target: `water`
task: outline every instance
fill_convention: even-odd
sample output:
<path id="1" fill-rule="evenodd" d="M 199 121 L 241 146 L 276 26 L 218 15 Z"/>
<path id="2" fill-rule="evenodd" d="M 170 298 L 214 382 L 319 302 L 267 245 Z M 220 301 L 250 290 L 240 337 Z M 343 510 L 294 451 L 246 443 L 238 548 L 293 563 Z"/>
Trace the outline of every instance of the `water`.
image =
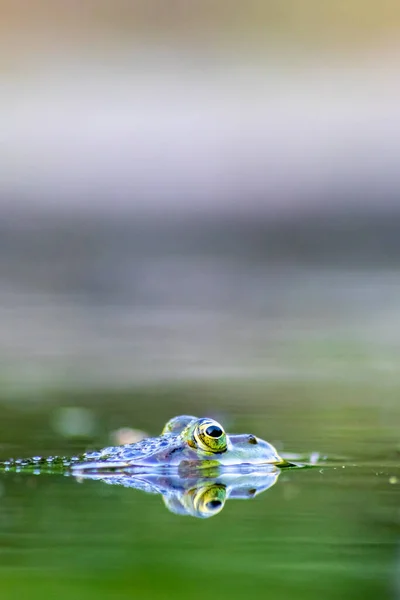
<path id="1" fill-rule="evenodd" d="M 222 511 L 208 520 L 176 515 L 166 509 L 161 496 L 94 481 L 80 482 L 65 476 L 29 476 L 2 474 L 0 481 L 0 576 L 3 597 L 108 599 L 143 598 L 202 598 L 217 595 L 224 598 L 265 597 L 288 599 L 297 598 L 396 598 L 400 596 L 400 479 L 398 422 L 400 414 L 397 389 L 390 386 L 337 383 L 277 383 L 273 385 L 245 382 L 152 388 L 112 394 L 55 393 L 51 405 L 45 399 L 36 403 L 3 403 L 0 431 L 2 443 L 1 457 L 75 452 L 107 443 L 109 430 L 124 425 L 136 426 L 155 435 L 167 418 L 182 412 L 217 415 L 229 431 L 252 432 L 278 445 L 281 450 L 300 452 L 319 451 L 335 458 L 331 465 L 309 470 L 284 471 L 271 488 L 249 500 L 228 499 Z M 93 432 L 73 437 L 59 434 L 59 412 L 64 406 L 84 408 L 92 416 Z"/>

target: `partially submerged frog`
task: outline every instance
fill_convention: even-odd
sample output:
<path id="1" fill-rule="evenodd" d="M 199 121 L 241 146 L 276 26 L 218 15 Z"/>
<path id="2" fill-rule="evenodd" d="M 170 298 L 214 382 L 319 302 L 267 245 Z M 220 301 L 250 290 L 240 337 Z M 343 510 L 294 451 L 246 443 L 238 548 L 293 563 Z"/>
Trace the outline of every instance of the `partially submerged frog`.
<path id="1" fill-rule="evenodd" d="M 96 452 L 89 452 L 75 457 L 36 457 L 25 459 L 13 459 L 0 463 L 0 469 L 4 471 L 39 473 L 70 473 L 77 476 L 92 473 L 153 473 L 177 471 L 181 477 L 190 477 L 194 470 L 216 467 L 236 471 L 245 471 L 270 465 L 289 466 L 287 462 L 282 458 L 271 444 L 251 434 L 230 435 L 225 432 L 221 424 L 213 419 L 182 415 L 168 421 L 159 437 L 145 439 L 139 442 L 120 446 L 108 447 Z"/>

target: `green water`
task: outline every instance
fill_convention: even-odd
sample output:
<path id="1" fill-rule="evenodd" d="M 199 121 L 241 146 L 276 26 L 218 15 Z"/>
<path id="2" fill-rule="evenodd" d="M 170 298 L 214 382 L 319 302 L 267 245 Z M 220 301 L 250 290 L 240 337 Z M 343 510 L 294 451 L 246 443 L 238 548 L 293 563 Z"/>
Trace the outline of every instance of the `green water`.
<path id="1" fill-rule="evenodd" d="M 76 598 L 81 599 L 174 598 L 265 598 L 292 599 L 395 598 L 400 596 L 400 435 L 398 429 L 400 414 L 399 390 L 396 386 L 356 383 L 280 383 L 265 385 L 252 382 L 169 386 L 123 392 L 55 393 L 46 398 L 2 399 L 1 457 L 76 452 L 108 443 L 110 430 L 129 425 L 156 435 L 166 419 L 181 412 L 218 416 L 228 431 L 251 432 L 276 444 L 280 450 L 298 452 L 319 451 L 328 455 L 344 457 L 330 467 L 283 472 L 274 487 L 250 500 L 229 500 L 219 514 L 205 520 L 169 513 L 159 496 L 94 481 L 79 482 L 64 476 L 28 476 L 5 474 L 0 477 L 0 575 L 2 598 Z M 93 432 L 77 437 L 61 436 L 54 424 L 62 407 L 84 407 L 93 418 Z"/>

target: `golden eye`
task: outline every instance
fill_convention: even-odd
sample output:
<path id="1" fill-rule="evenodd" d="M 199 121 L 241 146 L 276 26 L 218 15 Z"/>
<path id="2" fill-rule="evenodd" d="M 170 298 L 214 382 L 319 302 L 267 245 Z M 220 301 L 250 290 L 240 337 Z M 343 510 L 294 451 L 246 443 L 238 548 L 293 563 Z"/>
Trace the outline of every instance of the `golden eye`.
<path id="1" fill-rule="evenodd" d="M 199 448 L 207 452 L 218 453 L 226 452 L 227 447 L 227 443 L 225 431 L 220 424 L 210 419 L 201 419 L 194 429 L 194 438 Z"/>

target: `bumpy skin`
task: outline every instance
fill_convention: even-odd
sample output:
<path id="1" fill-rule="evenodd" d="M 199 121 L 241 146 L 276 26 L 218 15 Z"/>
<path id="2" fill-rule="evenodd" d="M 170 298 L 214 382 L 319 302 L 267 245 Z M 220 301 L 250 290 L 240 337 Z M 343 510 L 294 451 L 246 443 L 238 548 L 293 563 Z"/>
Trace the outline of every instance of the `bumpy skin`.
<path id="1" fill-rule="evenodd" d="M 180 476 L 189 477 L 193 470 L 213 467 L 244 470 L 265 465 L 284 465 L 285 463 L 271 444 L 250 434 L 238 435 L 227 435 L 219 423 L 211 419 L 183 415 L 172 419 L 167 423 L 159 437 L 145 439 L 137 443 L 105 448 L 97 452 L 91 452 L 72 457 L 35 457 L 27 459 L 13 459 L 0 463 L 0 470 L 6 471 L 40 473 L 71 473 L 75 475 L 116 473 L 145 473 L 179 471 Z"/>

